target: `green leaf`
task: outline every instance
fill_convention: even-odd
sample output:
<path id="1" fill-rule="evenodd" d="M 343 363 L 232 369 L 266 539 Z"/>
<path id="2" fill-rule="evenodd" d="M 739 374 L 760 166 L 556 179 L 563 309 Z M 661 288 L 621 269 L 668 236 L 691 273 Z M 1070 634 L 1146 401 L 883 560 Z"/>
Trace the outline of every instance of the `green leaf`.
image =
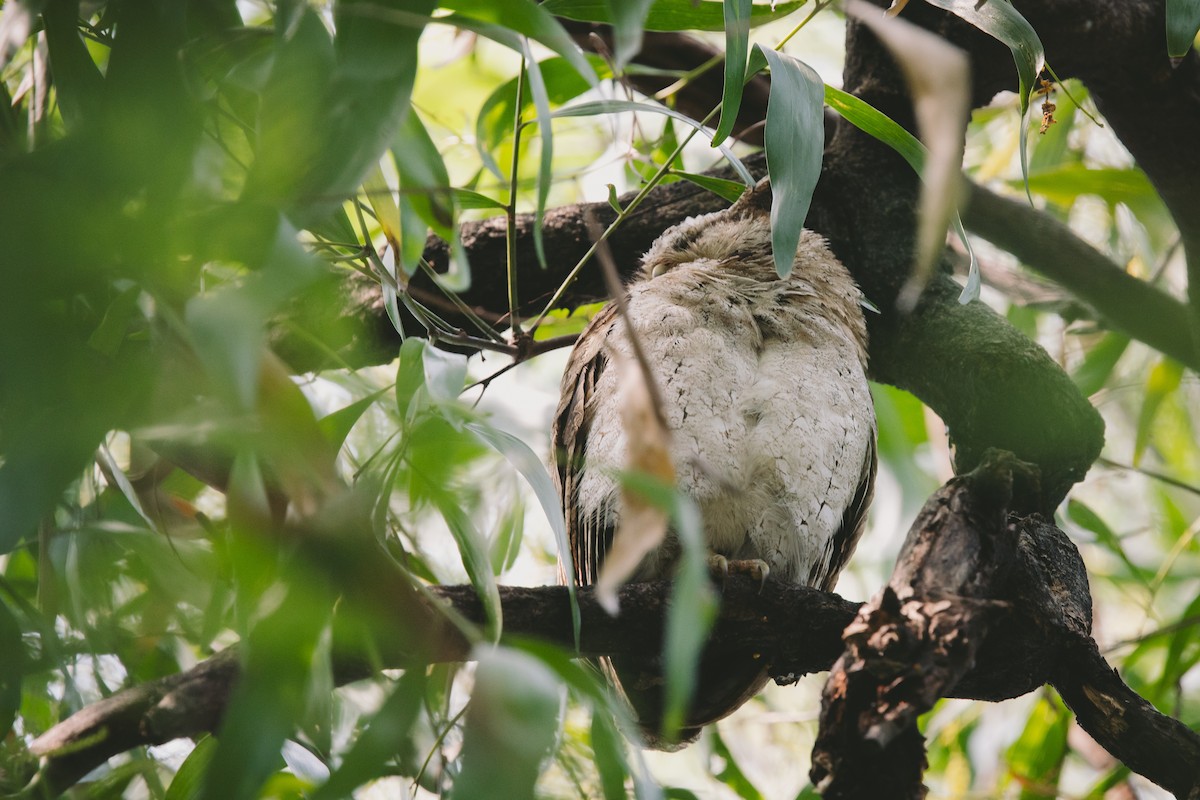
<path id="1" fill-rule="evenodd" d="M 534 39 L 571 63 L 577 72 L 592 85 L 597 84 L 597 78 L 588 61 L 563 27 L 545 7 L 527 0 L 445 0 L 440 4 L 469 19 L 506 30 L 509 34 L 495 39 L 519 52 L 521 45 L 513 39 L 512 32 Z M 495 29 L 475 26 L 476 31 L 492 37 Z"/>
<path id="2" fill-rule="evenodd" d="M 402 425 L 410 418 L 412 402 L 417 393 L 425 384 L 424 351 L 429 345 L 423 339 L 409 338 L 404 341 L 400 349 L 395 386 L 397 409 Z"/>
<path id="3" fill-rule="evenodd" d="M 401 193 L 425 224 L 446 241 L 452 239 L 456 216 L 447 170 L 441 155 L 417 113 L 408 114 L 391 143 L 390 152 L 398 175 Z M 424 247 L 423 232 L 418 241 Z"/>
<path id="4" fill-rule="evenodd" d="M 772 191 L 771 230 L 775 267 L 780 277 L 787 277 L 791 271 L 804 223 L 821 170 L 824 146 L 823 81 L 809 66 L 794 58 L 759 46 L 771 69 L 771 83 L 764 138 L 767 164 Z"/>
<path id="5" fill-rule="evenodd" d="M 43 11 L 47 47 L 49 51 L 55 89 L 64 124 L 73 131 L 88 118 L 93 117 L 99 111 L 104 89 L 104 79 L 88 51 L 78 29 L 79 3 L 75 2 L 49 2 Z"/>
<path id="6" fill-rule="evenodd" d="M 246 180 L 245 198 L 291 207 L 301 194 L 306 172 L 294 169 L 297 163 L 311 164 L 320 158 L 324 143 L 314 132 L 325 129 L 321 120 L 326 90 L 335 65 L 335 56 L 328 32 L 317 14 L 306 8 L 290 26 L 276 26 L 275 49 L 269 73 L 260 95 L 255 157 Z"/>
<path id="7" fill-rule="evenodd" d="M 654 0 L 606 0 L 608 18 L 612 20 L 614 43 L 614 67 L 620 71 L 641 49 L 647 15 Z"/>
<path id="8" fill-rule="evenodd" d="M 1174 59 L 1181 59 L 1186 56 L 1200 30 L 1200 0 L 1166 0 L 1166 31 L 1168 56 Z"/>
<path id="9" fill-rule="evenodd" d="M 519 554 L 524 535 L 524 524 L 525 506 L 519 496 L 501 516 L 497 525 L 496 535 L 492 537 L 489 549 L 493 574 L 498 577 L 512 568 Z"/>
<path id="10" fill-rule="evenodd" d="M 1057 699 L 1043 698 L 1034 708 L 1020 737 L 1009 749 L 1007 758 L 1010 770 L 1019 777 L 1022 787 L 1019 797 L 1023 800 L 1039 800 L 1048 796 L 1055 796 L 1061 771 L 1068 750 L 1067 739 L 1071 716 Z"/>
<path id="11" fill-rule="evenodd" d="M 350 195 L 393 141 L 399 126 L 409 113 L 409 104 L 417 68 L 417 43 L 436 4 L 431 0 L 341 0 L 334 6 L 337 64 L 331 79 L 324 112 L 327 130 L 321 155 L 311 167 L 308 190 L 319 194 L 308 199 L 319 209 L 323 203 L 340 204 L 342 198 Z"/>
<path id="12" fill-rule="evenodd" d="M 1125 334 L 1109 332 L 1096 344 L 1089 349 L 1083 360 L 1071 373 L 1071 378 L 1082 394 L 1089 397 L 1104 388 L 1118 361 L 1126 351 L 1130 343 L 1130 338 Z"/>
<path id="13" fill-rule="evenodd" d="M 841 116 L 861 130 L 893 148 L 920 175 L 924 174 L 926 150 L 919 140 L 893 120 L 858 98 L 828 85 L 824 85 L 825 102 Z M 977 259 L 970 241 L 962 224 L 960 216 L 956 211 L 952 219 L 952 227 L 968 253 L 970 260 L 968 284 L 960 295 L 959 302 L 964 304 L 977 297 L 980 278 Z"/>
<path id="14" fill-rule="evenodd" d="M 1153 695 L 1161 702 L 1167 700 L 1183 678 L 1197 662 L 1200 652 L 1195 646 L 1200 636 L 1200 627 L 1194 621 L 1190 624 L 1183 624 L 1170 635 L 1165 659 L 1160 677 Z M 1181 620 L 1195 620 L 1200 613 L 1200 597 L 1196 597 L 1189 604 L 1181 616 Z"/>
<path id="15" fill-rule="evenodd" d="M 763 800 L 763 796 L 757 788 L 741 769 L 735 756 L 729 749 L 719 731 L 715 730 L 712 739 L 713 753 L 721 758 L 723 765 L 720 772 L 715 775 L 722 784 L 743 800 Z"/>
<path id="16" fill-rule="evenodd" d="M 727 138 L 732 130 L 739 112 L 746 76 L 749 46 L 750 15 L 752 7 L 751 0 L 727 0 L 724 5 L 725 52 L 724 83 L 720 119 L 713 138 L 712 146 L 717 146 Z"/>
<path id="17" fill-rule="evenodd" d="M 458 498 L 444 491 L 433 491 L 432 495 L 437 506 L 453 536 L 469 579 L 482 603 L 487 621 L 487 629 L 493 642 L 498 638 L 503 626 L 501 602 L 485 539 L 462 508 Z"/>
<path id="18" fill-rule="evenodd" d="M 1030 96 L 1038 76 L 1045 64 L 1044 49 L 1036 32 L 1024 17 L 1009 3 L 1004 0 L 980 3 L 975 0 L 925 0 L 930 4 L 948 11 L 963 19 L 978 29 L 990 35 L 1010 48 L 1017 68 L 1022 115 L 1027 110 Z"/>
<path id="19" fill-rule="evenodd" d="M 398 680 L 384 702 L 343 758 L 342 762 L 325 783 L 310 795 L 313 800 L 335 800 L 353 795 L 354 790 L 371 780 L 389 774 L 388 760 L 408 745 L 413 727 L 422 709 L 425 693 L 426 677 L 423 669 L 408 669 Z"/>
<path id="20" fill-rule="evenodd" d="M 528 39 L 522 41 L 522 50 L 531 96 L 534 102 L 541 141 L 537 186 L 537 199 L 534 220 L 534 243 L 536 256 L 542 268 L 547 268 L 543 237 L 543 223 L 546 204 L 553 175 L 553 137 L 548 94 L 540 71 L 540 67 L 533 55 Z"/>
<path id="21" fill-rule="evenodd" d="M 524 441 L 511 434 L 493 427 L 480 424 L 468 424 L 466 428 L 482 441 L 505 457 L 522 475 L 529 484 L 544 512 L 554 534 L 563 571 L 566 576 L 575 575 L 564 518 L 564 514 L 554 482 L 543 462 Z M 571 605 L 573 628 L 577 648 L 579 639 L 580 616 L 574 579 L 567 582 Z"/>
<path id="22" fill-rule="evenodd" d="M 513 132 L 518 79 L 513 78 L 495 89 L 480 107 L 475 128 L 476 145 L 485 167 L 503 181 L 506 177 L 492 153 L 500 143 Z M 589 82 L 583 78 L 571 63 L 562 58 L 554 57 L 537 63 L 539 68 L 549 103 L 554 106 L 560 106 L 591 88 Z M 522 114 L 533 105 L 533 98 L 523 92 L 520 110 Z M 598 58 L 593 64 L 599 73 L 608 76 Z"/>
<path id="23" fill-rule="evenodd" d="M 331 601 L 320 591 L 313 591 L 312 580 L 297 577 L 288 585 L 278 584 L 265 593 L 260 603 L 259 618 L 243 645 L 243 664 L 241 676 L 233 691 L 217 737 L 218 743 L 200 796 L 206 800 L 222 800 L 233 797 L 253 797 L 270 775 L 282 766 L 281 747 L 303 718 L 308 682 L 320 640 L 331 610 Z"/>
<path id="24" fill-rule="evenodd" d="M 676 175 L 720 196 L 732 203 L 736 201 L 744 193 L 746 188 L 744 184 L 738 182 L 706 175 L 676 170 L 672 170 L 671 174 Z"/>
<path id="25" fill-rule="evenodd" d="M 1178 390 L 1181 384 L 1183 369 L 1179 363 L 1163 357 L 1153 368 L 1147 379 L 1145 393 L 1141 409 L 1138 418 L 1132 462 L 1135 466 L 1139 464 L 1146 447 L 1148 446 L 1156 417 L 1164 401 Z"/>
<path id="26" fill-rule="evenodd" d="M 592 748 L 604 798 L 608 800 L 626 800 L 625 781 L 627 770 L 623 750 L 624 744 L 609 715 L 598 710 L 592 714 L 591 735 Z"/>
<path id="27" fill-rule="evenodd" d="M 689 705 L 696 686 L 698 660 L 716 616 L 719 602 L 710 580 L 708 564 L 708 550 L 698 507 L 691 498 L 676 492 L 672 504 L 672 527 L 682 546 L 682 556 L 672 587 L 670 604 L 667 614 L 663 658 L 666 684 L 664 695 L 663 734 L 670 740 L 674 738 L 683 724 L 685 712 Z"/>
<path id="28" fill-rule="evenodd" d="M 443 350 L 435 346 L 427 345 L 422 352 L 422 360 L 424 372 L 424 384 L 428 390 L 431 398 L 436 402 L 454 402 L 464 388 L 467 372 L 467 356 Z"/>
<path id="29" fill-rule="evenodd" d="M 340 450 L 353 427 L 361 417 L 387 390 L 381 389 L 328 414 L 317 420 L 318 426 L 322 433 L 336 450 Z"/>
<path id="30" fill-rule="evenodd" d="M 1044 49 L 1036 32 L 1024 17 L 1008 2 L 1001 0 L 980 3 L 975 0 L 925 0 L 930 4 L 947 10 L 1008 46 L 1012 53 L 1018 74 L 1021 117 L 1019 144 L 1022 174 L 1026 179 L 1029 174 L 1027 148 L 1028 126 L 1025 121 L 1031 94 L 1035 87 L 1037 78 L 1045 64 Z"/>
<path id="31" fill-rule="evenodd" d="M 593 116 L 601 114 L 627 112 L 647 112 L 666 115 L 682 122 L 704 133 L 705 129 L 700 123 L 681 113 L 663 106 L 624 100 L 601 100 L 581 103 L 560 109 L 552 114 L 554 118 Z M 720 145 L 718 149 L 748 186 L 753 185 L 754 180 L 749 171 L 727 145 Z"/>
<path id="32" fill-rule="evenodd" d="M 849 122 L 861 130 L 894 149 L 919 174 L 923 171 L 925 159 L 925 149 L 918 139 L 889 117 L 857 97 L 825 84 L 824 95 L 826 104 Z"/>
<path id="33" fill-rule="evenodd" d="M 141 295 L 141 287 L 135 284 L 127 287 L 110 304 L 100 324 L 92 334 L 88 341 L 89 346 L 109 357 L 116 356 L 129 331 L 130 324 L 138 314 L 138 301 Z"/>
<path id="34" fill-rule="evenodd" d="M 1149 587 L 1149 578 L 1146 571 L 1133 562 L 1128 555 L 1119 537 L 1096 512 L 1079 500 L 1072 498 L 1067 505 L 1067 517 L 1081 527 L 1095 534 L 1100 545 L 1114 555 L 1124 564 L 1130 575 L 1144 585 Z"/>
<path id="35" fill-rule="evenodd" d="M 211 736 L 204 736 L 197 743 L 175 774 L 165 795 L 163 800 L 200 800 L 204 779 L 217 747 L 217 740 Z"/>
<path id="36" fill-rule="evenodd" d="M 451 793 L 453 800 L 491 800 L 495 798 L 533 798 L 536 780 L 558 734 L 558 717 L 563 687 L 556 675 L 539 660 L 519 650 L 499 647 L 476 649 L 478 663 L 473 694 L 465 716 L 461 769 Z"/>
<path id="37" fill-rule="evenodd" d="M 652 31 L 680 31 L 689 30 L 720 31 L 725 30 L 724 3 L 714 0 L 653 0 L 645 20 L 645 29 Z M 610 3 L 622 0 L 547 0 L 541 6 L 554 15 L 579 21 L 611 23 Z M 750 23 L 752 27 L 785 17 L 805 4 L 808 0 L 794 0 L 790 2 L 753 5 L 750 12 Z"/>
<path id="38" fill-rule="evenodd" d="M 258 388 L 258 375 L 267 320 L 279 306 L 322 276 L 328 275 L 325 264 L 305 249 L 298 240 L 299 233 L 287 220 L 280 218 L 274 230 L 274 240 L 262 261 L 262 267 L 239 284 L 231 284 L 209 294 L 197 294 L 187 303 L 185 315 L 196 350 L 212 378 L 246 409 L 253 408 Z"/>
<path id="39" fill-rule="evenodd" d="M 462 209 L 470 209 L 505 210 L 506 204 L 475 191 L 455 187 L 452 192 L 458 207 Z"/>
<path id="40" fill-rule="evenodd" d="M 0 649 L 5 655 L 0 661 L 0 737 L 8 739 L 13 723 L 22 702 L 22 686 L 26 664 L 25 646 L 22 640 L 21 626 L 6 602 L 0 602 Z"/>

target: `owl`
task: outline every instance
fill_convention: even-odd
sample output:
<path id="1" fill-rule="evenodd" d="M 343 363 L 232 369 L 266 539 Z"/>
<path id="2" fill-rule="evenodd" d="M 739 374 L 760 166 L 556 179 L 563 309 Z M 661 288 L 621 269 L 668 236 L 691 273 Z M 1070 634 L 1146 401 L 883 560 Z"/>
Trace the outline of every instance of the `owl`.
<path id="1" fill-rule="evenodd" d="M 708 549 L 727 562 L 758 564 L 770 579 L 830 590 L 862 534 L 877 467 L 874 411 L 865 371 L 867 337 L 860 289 L 820 236 L 806 229 L 800 238 L 790 276 L 779 279 L 772 258 L 770 221 L 761 185 L 726 210 L 689 219 L 665 231 L 645 254 L 640 272 L 627 287 L 627 316 L 612 303 L 599 312 L 579 338 L 564 375 L 552 433 L 558 488 L 565 512 L 576 582 L 594 584 L 620 517 L 619 473 L 627 456 L 614 360 L 632 353 L 628 328 L 640 340 L 662 403 L 678 485 L 699 506 Z M 663 685 L 660 653 L 600 660 L 602 669 L 633 708 L 648 746 L 672 749 L 697 737 L 702 727 L 727 715 L 763 688 L 769 675 L 753 652 L 708 649 L 698 665 L 696 692 L 678 740 L 661 739 Z M 633 580 L 670 579 L 679 551 L 679 541 L 670 534 L 641 561 Z"/>

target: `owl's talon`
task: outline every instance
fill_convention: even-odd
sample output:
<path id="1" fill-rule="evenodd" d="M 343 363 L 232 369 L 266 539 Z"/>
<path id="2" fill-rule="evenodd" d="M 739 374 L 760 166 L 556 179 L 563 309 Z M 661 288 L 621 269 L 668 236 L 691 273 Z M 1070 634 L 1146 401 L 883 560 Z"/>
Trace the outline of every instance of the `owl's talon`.
<path id="1" fill-rule="evenodd" d="M 722 582 L 731 574 L 745 574 L 760 582 L 760 594 L 771 571 L 768 564 L 760 559 L 743 559 L 731 560 L 722 555 L 713 553 L 709 555 L 708 560 L 709 567 L 715 577 L 719 577 Z"/>

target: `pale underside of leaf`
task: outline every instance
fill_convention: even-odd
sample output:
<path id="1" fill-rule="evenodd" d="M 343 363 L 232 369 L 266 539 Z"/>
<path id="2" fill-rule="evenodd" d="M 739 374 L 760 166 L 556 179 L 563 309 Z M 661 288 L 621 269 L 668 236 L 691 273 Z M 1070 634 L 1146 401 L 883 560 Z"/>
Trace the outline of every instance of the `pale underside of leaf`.
<path id="1" fill-rule="evenodd" d="M 773 255 L 777 272 L 782 278 L 790 274 L 804 223 L 821 170 L 824 148 L 823 83 L 817 73 L 803 62 L 765 47 L 759 46 L 771 69 L 771 83 L 764 137 L 767 165 L 772 191 L 771 226 Z"/>
<path id="2" fill-rule="evenodd" d="M 610 368 L 617 370 L 622 423 L 627 443 L 626 472 L 650 477 L 660 483 L 674 485 L 675 472 L 670 453 L 670 434 L 656 410 L 645 372 L 635 360 L 612 351 Z M 666 535 L 669 510 L 652 502 L 626 482 L 622 489 L 619 522 L 596 583 L 597 597 L 609 613 L 615 614 L 618 609 L 617 590 L 635 571 L 645 556 L 661 544 Z"/>
<path id="3" fill-rule="evenodd" d="M 912 96 L 918 129 L 926 147 L 918 212 L 918 226 L 913 271 L 899 295 L 898 304 L 902 311 L 911 311 L 932 274 L 944 246 L 947 231 L 962 195 L 961 168 L 965 143 L 965 131 L 970 107 L 969 62 L 965 53 L 939 36 L 898 18 L 882 15 L 878 9 L 859 0 L 849 0 L 844 7 L 848 13 L 858 18 L 880 38 L 902 69 Z"/>

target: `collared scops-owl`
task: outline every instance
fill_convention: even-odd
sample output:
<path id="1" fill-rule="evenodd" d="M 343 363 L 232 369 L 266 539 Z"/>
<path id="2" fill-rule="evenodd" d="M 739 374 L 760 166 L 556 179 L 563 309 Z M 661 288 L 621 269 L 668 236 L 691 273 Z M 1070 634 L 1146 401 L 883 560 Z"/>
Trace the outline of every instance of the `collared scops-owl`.
<path id="1" fill-rule="evenodd" d="M 820 236 L 806 229 L 800 238 L 790 276 L 778 278 L 772 257 L 770 223 L 761 185 L 728 209 L 687 220 L 665 231 L 651 246 L 635 279 L 627 287 L 627 319 L 611 303 L 592 320 L 577 342 L 564 376 L 553 432 L 557 476 L 578 585 L 594 584 L 621 512 L 618 476 L 627 456 L 613 353 L 632 354 L 627 324 L 640 341 L 661 397 L 679 489 L 694 499 L 701 512 L 708 548 L 729 561 L 765 562 L 770 579 L 830 590 L 862 533 L 876 473 L 875 416 L 865 371 L 867 337 L 860 289 Z M 711 647 L 700 661 L 697 686 L 680 740 L 693 740 L 703 726 L 726 716 L 760 690 L 767 680 L 766 666 L 751 652 L 714 652 Z M 659 654 L 600 660 L 605 672 L 631 704 L 650 747 L 678 747 L 660 738 L 663 686 Z M 669 579 L 680 548 L 671 533 L 641 563 L 633 580 Z"/>

